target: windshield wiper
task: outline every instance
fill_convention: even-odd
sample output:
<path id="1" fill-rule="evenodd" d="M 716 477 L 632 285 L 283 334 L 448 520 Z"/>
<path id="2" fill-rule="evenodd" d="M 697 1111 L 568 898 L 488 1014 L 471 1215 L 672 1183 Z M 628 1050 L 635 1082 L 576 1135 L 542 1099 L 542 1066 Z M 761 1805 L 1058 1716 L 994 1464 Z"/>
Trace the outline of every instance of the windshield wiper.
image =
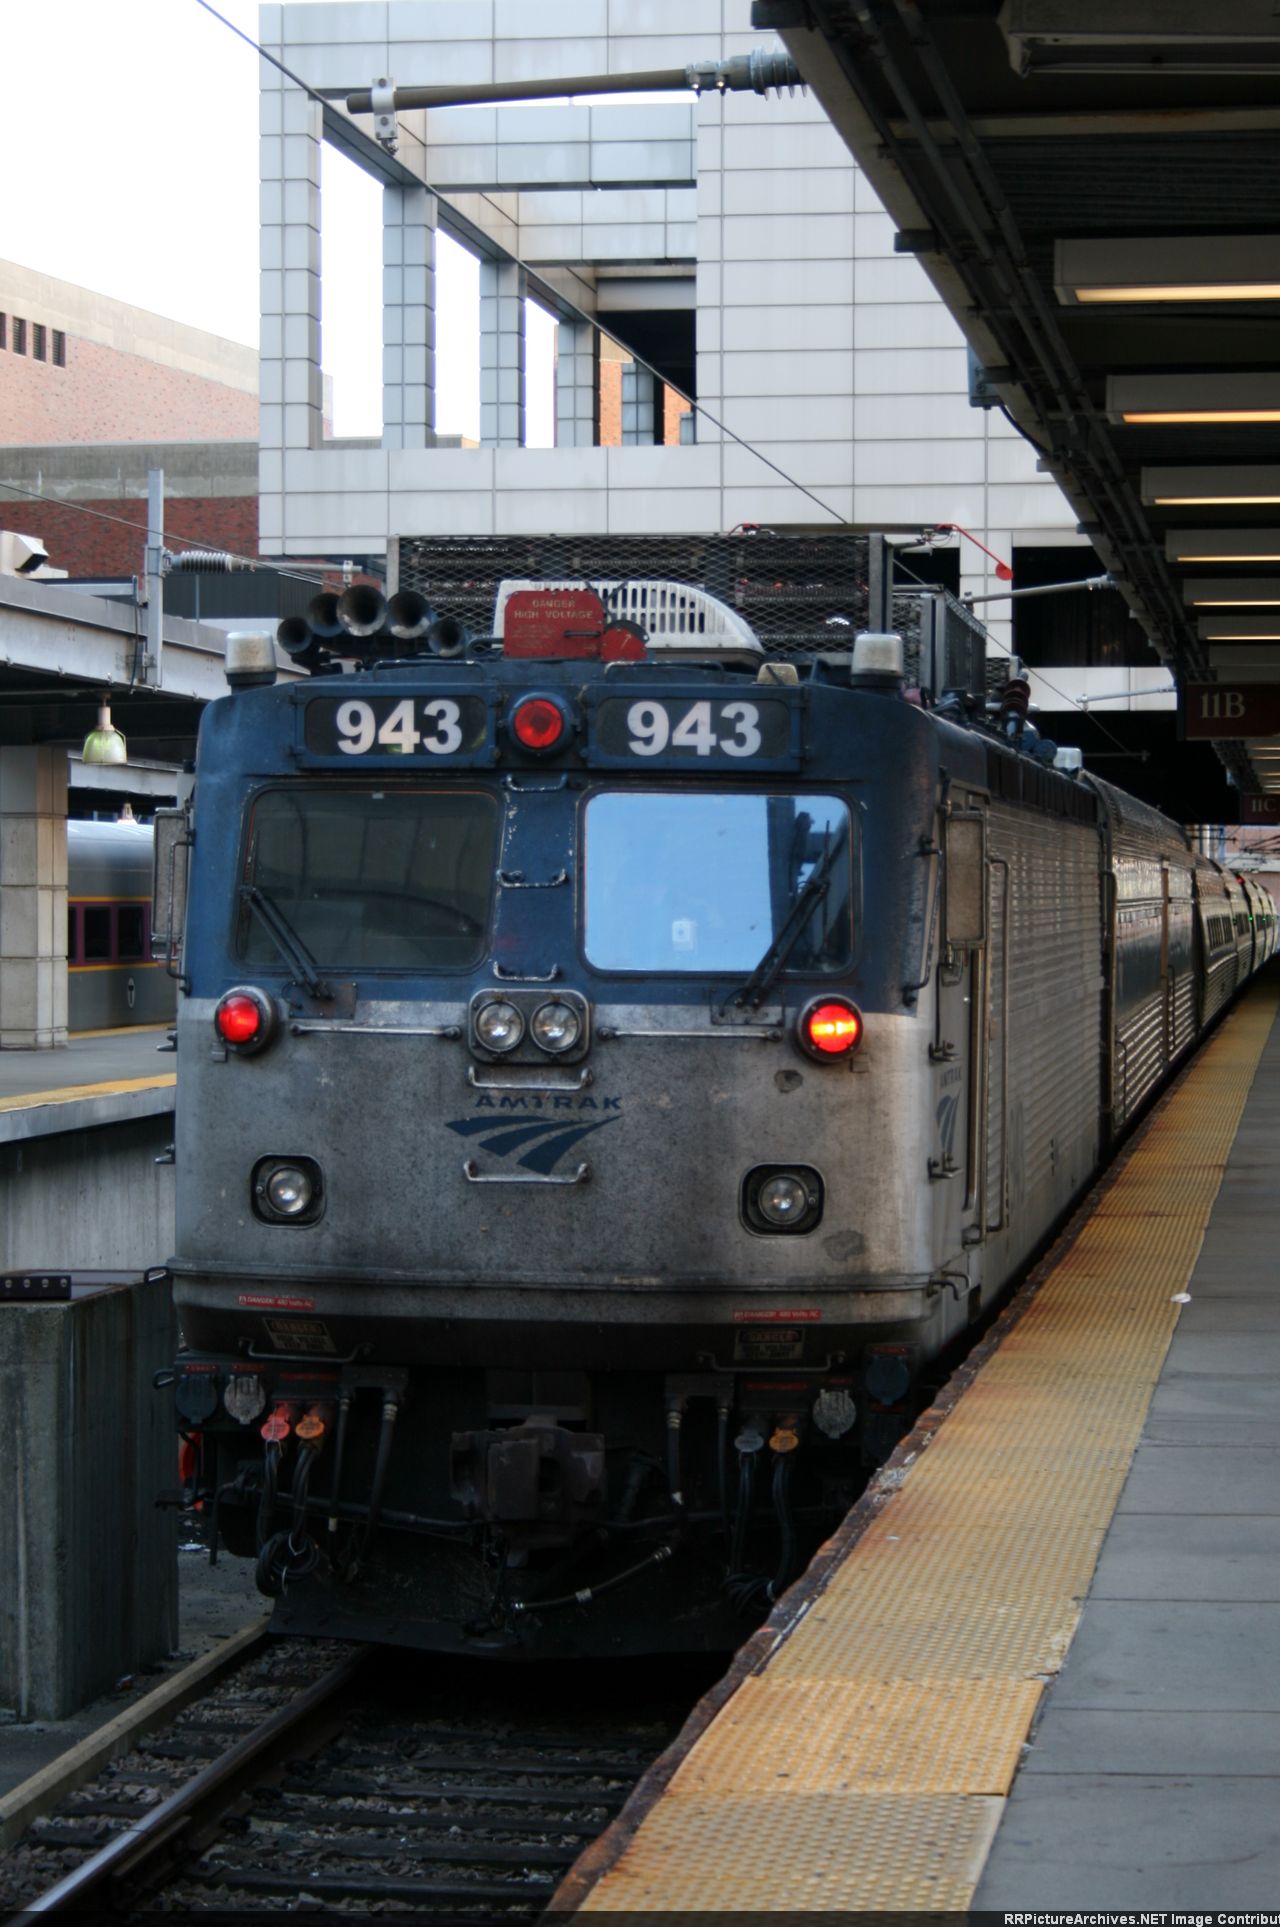
<path id="1" fill-rule="evenodd" d="M 831 876 L 840 848 L 840 840 L 828 834 L 826 847 L 807 880 L 800 890 L 784 923 L 746 982 L 729 1000 L 736 1008 L 758 1009 L 788 961 L 814 911 L 829 893 Z"/>
<path id="2" fill-rule="evenodd" d="M 317 962 L 274 902 L 255 885 L 243 885 L 240 892 L 241 898 L 263 925 L 278 951 L 309 995 L 318 1001 L 328 1001 L 333 995 L 331 987 L 320 975 Z"/>

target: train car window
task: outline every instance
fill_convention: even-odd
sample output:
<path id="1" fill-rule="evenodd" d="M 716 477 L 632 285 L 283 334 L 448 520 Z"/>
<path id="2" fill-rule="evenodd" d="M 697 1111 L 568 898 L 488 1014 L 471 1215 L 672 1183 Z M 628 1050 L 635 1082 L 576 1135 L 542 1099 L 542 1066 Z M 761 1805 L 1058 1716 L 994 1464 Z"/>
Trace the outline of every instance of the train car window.
<path id="1" fill-rule="evenodd" d="M 143 905 L 123 904 L 117 907 L 117 955 L 120 961 L 138 961 L 145 957 L 145 922 Z"/>
<path id="2" fill-rule="evenodd" d="M 709 974 L 752 971 L 785 924 L 807 883 L 824 883 L 786 967 L 789 974 L 835 971 L 847 966 L 852 956 L 852 822 L 846 806 L 835 797 L 806 794 L 722 794 L 668 790 L 600 792 L 586 806 L 583 897 L 585 957 L 597 968 L 612 971 Z"/>
<path id="3" fill-rule="evenodd" d="M 484 955 L 499 834 L 499 801 L 488 792 L 388 788 L 365 790 L 312 788 L 261 792 L 251 810 L 243 881 L 259 888 L 322 967 L 374 970 L 450 970 L 471 967 Z M 242 903 L 237 930 L 237 956 L 269 966 L 280 960 L 270 935 Z"/>
<path id="4" fill-rule="evenodd" d="M 83 956 L 86 961 L 99 961 L 110 960 L 112 953 L 112 911 L 110 905 L 86 905 L 83 910 Z"/>
<path id="5" fill-rule="evenodd" d="M 82 961 L 79 948 L 78 927 L 78 907 L 70 904 L 67 911 L 67 958 L 69 963 L 76 964 Z"/>

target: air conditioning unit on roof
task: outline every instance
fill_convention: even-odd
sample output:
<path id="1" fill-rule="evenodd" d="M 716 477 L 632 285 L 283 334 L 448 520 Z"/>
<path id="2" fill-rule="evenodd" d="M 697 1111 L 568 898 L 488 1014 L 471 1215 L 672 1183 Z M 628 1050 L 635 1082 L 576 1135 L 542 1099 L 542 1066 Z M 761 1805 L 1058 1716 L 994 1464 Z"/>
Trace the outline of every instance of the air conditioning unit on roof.
<path id="1" fill-rule="evenodd" d="M 503 636 L 506 602 L 515 591 L 590 589 L 600 596 L 609 619 L 634 623 L 646 636 L 649 655 L 694 661 L 745 658 L 753 665 L 765 652 L 746 620 L 708 592 L 676 581 L 655 579 L 579 580 L 504 579 L 499 585 L 494 613 L 494 635 Z"/>

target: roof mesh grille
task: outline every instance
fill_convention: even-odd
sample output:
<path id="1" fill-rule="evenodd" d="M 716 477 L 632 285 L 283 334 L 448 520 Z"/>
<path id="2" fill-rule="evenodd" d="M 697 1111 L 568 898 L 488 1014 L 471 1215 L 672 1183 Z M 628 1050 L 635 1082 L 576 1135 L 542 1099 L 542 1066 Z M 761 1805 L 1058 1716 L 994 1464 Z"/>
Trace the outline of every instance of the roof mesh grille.
<path id="1" fill-rule="evenodd" d="M 457 617 L 476 635 L 490 634 L 499 584 L 509 579 L 613 585 L 603 593 L 608 612 L 622 617 L 636 599 L 629 585 L 638 580 L 680 583 L 710 593 L 745 620 L 769 655 L 811 655 L 850 650 L 852 635 L 867 622 L 868 537 L 849 533 L 783 534 L 761 533 L 730 535 L 629 535 L 405 538 L 400 542 L 399 586 L 420 591 L 440 613 Z"/>

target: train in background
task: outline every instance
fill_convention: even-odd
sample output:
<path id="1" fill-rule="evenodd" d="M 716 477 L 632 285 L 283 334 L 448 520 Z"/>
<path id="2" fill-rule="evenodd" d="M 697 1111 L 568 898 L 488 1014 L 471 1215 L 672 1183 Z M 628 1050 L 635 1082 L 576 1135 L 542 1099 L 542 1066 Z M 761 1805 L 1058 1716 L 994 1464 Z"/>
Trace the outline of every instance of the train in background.
<path id="1" fill-rule="evenodd" d="M 153 960 L 151 946 L 153 828 L 124 819 L 109 822 L 67 819 L 68 886 L 67 907 L 68 1029 L 71 1033 L 171 1022 L 175 1014 L 176 987 L 161 962 Z"/>
<path id="2" fill-rule="evenodd" d="M 191 1487 L 229 1549 L 253 1558 L 279 1628 L 513 1658 L 733 1645 L 778 1596 L 914 1417 L 924 1388 L 1078 1200 L 1126 1128 L 1276 945 L 1276 912 L 1266 892 L 1195 853 L 1175 823 L 1076 766 L 1039 737 L 1021 675 L 988 671 L 981 629 L 946 592 L 897 593 L 870 628 L 866 537 L 836 587 L 821 542 L 765 537 L 699 558 L 694 582 L 669 571 L 694 546 L 605 551 L 590 571 L 574 551 L 495 581 L 495 545 L 452 545 L 453 607 L 352 598 L 353 623 L 281 638 L 311 675 L 280 686 L 270 647 L 229 648 L 230 693 L 202 718 L 193 814 L 169 818 L 164 836 L 187 856 L 185 931 L 162 904 L 157 922 L 179 952 L 176 1296 L 185 1343 L 173 1373 L 178 1426 L 198 1447 Z M 463 619 L 487 568 L 488 622 L 474 641 Z"/>

